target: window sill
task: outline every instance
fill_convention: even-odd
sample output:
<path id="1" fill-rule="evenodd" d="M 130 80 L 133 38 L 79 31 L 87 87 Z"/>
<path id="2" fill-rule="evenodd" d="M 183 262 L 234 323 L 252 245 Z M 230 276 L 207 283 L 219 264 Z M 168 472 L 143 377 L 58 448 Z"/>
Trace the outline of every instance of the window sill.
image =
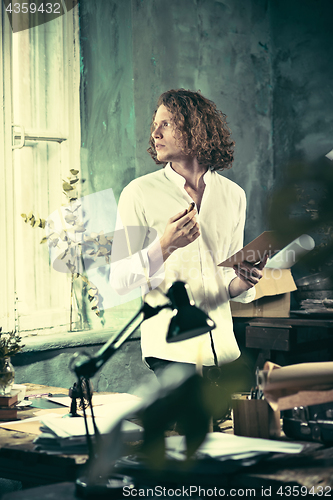
<path id="1" fill-rule="evenodd" d="M 101 345 L 105 343 L 119 332 L 112 329 L 106 330 L 86 330 L 70 332 L 55 332 L 51 334 L 42 334 L 25 337 L 21 340 L 24 346 L 21 352 L 23 354 L 38 351 L 45 351 L 87 346 Z M 136 329 L 135 333 L 126 341 L 136 340 L 140 340 L 140 329 Z M 20 356 L 19 352 L 16 356 Z"/>

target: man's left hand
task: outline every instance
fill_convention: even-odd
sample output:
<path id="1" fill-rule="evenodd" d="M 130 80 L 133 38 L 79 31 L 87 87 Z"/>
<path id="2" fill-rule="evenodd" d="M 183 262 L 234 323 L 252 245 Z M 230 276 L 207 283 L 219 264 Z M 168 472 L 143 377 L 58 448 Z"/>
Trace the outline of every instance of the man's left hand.
<path id="1" fill-rule="evenodd" d="M 266 264 L 267 263 L 268 255 L 265 255 L 263 259 L 259 263 L 254 265 L 246 261 L 244 261 L 239 264 L 232 266 L 236 274 L 243 282 L 247 284 L 249 288 L 255 286 L 263 276 L 263 272 L 262 271 Z"/>
<path id="2" fill-rule="evenodd" d="M 263 275 L 263 269 L 267 263 L 268 255 L 265 255 L 259 263 L 254 265 L 246 261 L 244 261 L 239 264 L 232 266 L 237 276 L 238 277 L 231 281 L 229 288 L 229 293 L 231 298 L 236 296 L 251 288 L 257 284 Z"/>

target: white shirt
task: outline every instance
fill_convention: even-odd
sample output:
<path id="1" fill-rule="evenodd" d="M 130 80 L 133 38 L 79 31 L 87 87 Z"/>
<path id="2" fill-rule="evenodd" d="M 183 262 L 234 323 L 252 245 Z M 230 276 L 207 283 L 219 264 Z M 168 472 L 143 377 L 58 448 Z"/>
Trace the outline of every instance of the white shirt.
<path id="1" fill-rule="evenodd" d="M 218 264 L 242 248 L 246 208 L 245 192 L 235 183 L 215 172 L 208 170 L 204 175 L 205 188 L 202 199 L 200 212 L 195 216 L 200 228 L 200 235 L 196 240 L 185 247 L 176 249 L 163 265 L 162 256 L 160 271 L 149 277 L 149 260 L 147 254 L 153 240 L 162 236 L 169 218 L 184 210 L 193 201 L 184 188 L 185 179 L 168 164 L 165 168 L 133 180 L 123 191 L 119 199 L 118 209 L 123 226 L 142 226 L 141 234 L 132 238 L 130 243 L 132 256 L 119 260 L 119 245 L 114 239 L 114 248 L 118 258 L 111 266 L 111 284 L 120 294 L 124 294 L 140 285 L 146 302 L 153 306 L 160 305 L 168 301 L 160 291 L 166 293 L 172 283 L 178 279 L 188 284 L 196 306 L 204 310 L 216 322 L 216 328 L 212 331 L 214 344 L 219 364 L 230 362 L 238 358 L 240 353 L 234 334 L 229 302 L 229 284 L 236 276 L 233 269 L 218 267 Z M 188 340 L 168 344 L 165 339 L 172 314 L 171 309 L 164 309 L 156 316 L 145 321 L 141 327 L 141 342 L 143 359 L 150 356 L 174 361 L 193 363 L 200 361 L 205 366 L 214 366 L 214 360 L 209 333 Z M 243 302 L 251 302 L 255 297 L 255 290 L 252 288 L 232 300 Z M 122 227 L 118 222 L 118 229 Z"/>

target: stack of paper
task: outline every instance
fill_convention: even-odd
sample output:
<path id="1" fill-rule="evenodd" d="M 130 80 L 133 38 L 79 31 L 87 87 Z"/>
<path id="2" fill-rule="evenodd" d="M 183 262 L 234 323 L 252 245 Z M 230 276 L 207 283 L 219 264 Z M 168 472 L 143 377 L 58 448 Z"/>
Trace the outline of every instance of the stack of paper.
<path id="1" fill-rule="evenodd" d="M 204 441 L 198 449 L 196 453 L 196 458 L 213 458 L 220 461 L 229 460 L 242 460 L 254 457 L 263 454 L 280 453 L 296 454 L 301 452 L 303 448 L 302 444 L 273 440 L 244 437 L 216 432 L 212 433 L 208 433 Z M 168 457 L 174 459 L 185 460 L 186 445 L 185 436 L 171 436 L 166 438 L 166 448 Z"/>
<path id="2" fill-rule="evenodd" d="M 68 454 L 88 453 L 87 445 L 85 423 L 82 417 L 75 418 L 55 416 L 45 416 L 41 418 L 42 425 L 41 427 L 42 433 L 35 439 L 36 449 L 49 452 Z M 121 433 L 120 438 L 124 441 L 136 441 L 142 439 L 143 428 L 135 423 L 125 420 L 121 421 Z M 103 417 L 96 417 L 96 424 L 98 429 L 101 434 L 107 434 L 110 430 L 110 419 Z M 94 437 L 94 432 L 91 418 L 88 418 L 88 427 L 90 435 Z"/>
<path id="3" fill-rule="evenodd" d="M 95 401 L 94 412 L 96 425 L 100 434 L 108 434 L 115 426 L 119 426 L 119 434 L 120 440 L 130 442 L 137 441 L 142 439 L 143 431 L 142 427 L 134 423 L 127 420 L 135 415 L 138 408 L 140 408 L 142 403 L 140 398 L 126 394 L 114 394 L 112 395 L 98 395 L 94 396 Z M 83 417 L 75 417 L 52 415 L 44 415 L 40 418 L 42 434 L 37 437 L 34 442 L 37 448 L 44 451 L 59 453 L 87 453 L 86 431 L 85 422 Z M 87 411 L 87 420 L 89 433 L 94 439 L 94 430 L 89 408 Z M 59 398 L 63 404 L 65 398 Z M 51 398 L 55 400 L 58 398 Z"/>

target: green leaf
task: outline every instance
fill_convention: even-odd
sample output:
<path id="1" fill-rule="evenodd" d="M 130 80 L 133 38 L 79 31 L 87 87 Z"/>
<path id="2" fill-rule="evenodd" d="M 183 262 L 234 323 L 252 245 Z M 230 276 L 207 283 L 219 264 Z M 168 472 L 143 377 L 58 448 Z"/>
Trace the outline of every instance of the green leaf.
<path id="1" fill-rule="evenodd" d="M 47 237 L 43 237 L 41 241 L 40 240 L 40 244 L 46 243 L 48 240 L 48 238 Z"/>
<path id="2" fill-rule="evenodd" d="M 87 242 L 93 242 L 95 241 L 94 238 L 90 237 L 92 236 L 84 235 L 84 241 Z"/>
<path id="3" fill-rule="evenodd" d="M 65 192 L 74 190 L 74 189 L 68 182 L 64 181 L 63 184 L 63 189 Z"/>
<path id="4" fill-rule="evenodd" d="M 70 172 L 72 175 L 77 175 L 79 172 L 79 170 L 71 169 Z"/>
<path id="5" fill-rule="evenodd" d="M 68 213 L 70 214 L 65 215 L 64 220 L 65 218 L 65 221 L 69 224 L 73 223 L 77 220 L 77 216 L 72 214 L 73 213 Z"/>
<path id="6" fill-rule="evenodd" d="M 107 240 L 105 236 L 104 235 L 100 235 L 99 239 L 99 243 L 104 246 L 105 245 L 107 245 Z"/>
<path id="7" fill-rule="evenodd" d="M 76 225 L 72 227 L 72 230 L 75 232 L 81 233 L 86 231 L 86 228 L 82 225 Z"/>
<path id="8" fill-rule="evenodd" d="M 108 252 L 107 248 L 103 247 L 100 247 L 96 255 L 99 256 L 103 256 L 107 254 Z"/>

